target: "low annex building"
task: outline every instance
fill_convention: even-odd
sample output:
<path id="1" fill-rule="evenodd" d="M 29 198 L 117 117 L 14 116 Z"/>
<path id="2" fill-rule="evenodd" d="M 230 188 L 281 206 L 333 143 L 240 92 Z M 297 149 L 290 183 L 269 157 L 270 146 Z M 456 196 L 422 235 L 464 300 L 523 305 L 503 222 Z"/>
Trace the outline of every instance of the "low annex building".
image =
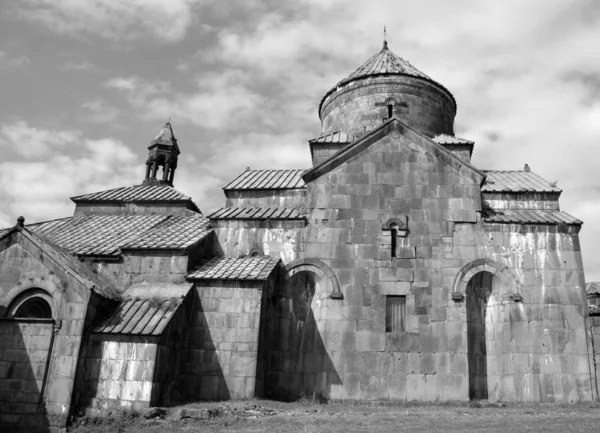
<path id="1" fill-rule="evenodd" d="M 597 372 L 600 322 L 592 322 L 599 291 L 593 284 L 586 290 L 579 239 L 582 222 L 559 208 L 560 189 L 528 169 L 505 171 L 482 170 L 471 165 L 474 142 L 453 135 L 456 101 L 447 89 L 389 50 L 385 42 L 382 50 L 325 94 L 319 105 L 322 133 L 307 143 L 314 166 L 296 170 L 246 170 L 224 186 L 225 206 L 205 216 L 191 199 L 173 188 L 180 149 L 169 122 L 151 143 L 143 184 L 76 196 L 74 216 L 28 225 L 21 218 L 15 226 L 0 231 L 0 425 L 27 430 L 62 427 L 71 413 L 102 415 L 121 409 L 136 409 L 185 401 L 261 397 L 293 399 L 303 394 L 338 400 L 445 401 L 567 402 L 588 401 L 598 396 Z"/>

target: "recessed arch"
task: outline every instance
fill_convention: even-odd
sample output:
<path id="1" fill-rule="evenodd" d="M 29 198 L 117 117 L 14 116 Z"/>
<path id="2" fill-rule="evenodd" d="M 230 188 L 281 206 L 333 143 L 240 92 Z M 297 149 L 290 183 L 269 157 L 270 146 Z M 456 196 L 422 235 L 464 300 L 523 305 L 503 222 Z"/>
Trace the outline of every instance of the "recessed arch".
<path id="1" fill-rule="evenodd" d="M 466 294 L 467 286 L 473 276 L 481 272 L 489 272 L 498 279 L 506 290 L 512 293 L 521 293 L 521 284 L 518 277 L 512 272 L 508 266 L 499 262 L 488 259 L 477 259 L 464 266 L 460 270 L 455 278 L 452 289 L 452 293 L 457 293 Z"/>
<path id="2" fill-rule="evenodd" d="M 31 288 L 20 293 L 9 305 L 6 315 L 7 317 L 16 318 L 56 319 L 57 314 L 56 304 L 54 298 L 45 290 L 38 288 Z"/>
<path id="3" fill-rule="evenodd" d="M 331 286 L 332 290 L 329 296 L 335 299 L 339 299 L 343 298 L 337 278 L 329 266 L 320 259 L 312 258 L 306 258 L 302 259 L 297 259 L 289 263 L 285 266 L 286 272 L 286 278 L 291 278 L 296 273 L 303 271 L 311 271 L 325 279 L 328 280 Z"/>

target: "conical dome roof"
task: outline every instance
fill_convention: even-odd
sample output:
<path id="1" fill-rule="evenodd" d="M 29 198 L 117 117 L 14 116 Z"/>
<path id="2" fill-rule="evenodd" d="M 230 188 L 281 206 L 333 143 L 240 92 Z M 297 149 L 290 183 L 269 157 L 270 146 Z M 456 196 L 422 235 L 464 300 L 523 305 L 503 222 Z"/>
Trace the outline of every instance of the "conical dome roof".
<path id="1" fill-rule="evenodd" d="M 385 41 L 381 50 L 346 78 L 339 82 L 336 87 L 350 81 L 355 79 L 372 75 L 387 74 L 400 74 L 423 78 L 430 80 L 432 79 L 420 71 L 408 62 L 391 51 L 388 47 L 387 41 Z"/>
<path id="2" fill-rule="evenodd" d="M 448 93 L 456 106 L 456 102 L 453 96 L 445 87 L 422 72 L 415 67 L 408 61 L 400 57 L 389 49 L 387 41 L 384 41 L 382 49 L 347 77 L 340 81 L 330 90 L 325 95 L 322 99 L 319 106 L 319 113 L 325 101 L 328 97 L 342 86 L 355 80 L 365 78 L 376 76 L 380 76 L 399 75 L 423 79 L 438 86 Z"/>
<path id="3" fill-rule="evenodd" d="M 177 140 L 174 135 L 172 127 L 169 121 L 163 127 L 158 134 L 152 141 L 150 145 L 151 146 L 158 144 L 173 146 L 178 149 Z"/>

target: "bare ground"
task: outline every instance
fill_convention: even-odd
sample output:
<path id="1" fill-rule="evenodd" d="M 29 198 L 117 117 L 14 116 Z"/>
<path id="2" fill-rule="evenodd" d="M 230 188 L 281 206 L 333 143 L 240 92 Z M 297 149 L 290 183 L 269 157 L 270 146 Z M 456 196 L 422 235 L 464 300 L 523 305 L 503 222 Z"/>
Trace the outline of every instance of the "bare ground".
<path id="1" fill-rule="evenodd" d="M 600 404 L 594 403 L 571 405 L 476 405 L 472 404 L 450 405 L 385 405 L 321 404 L 311 401 L 287 403 L 264 400 L 251 401 L 196 403 L 168 409 L 164 415 L 148 419 L 142 414 L 120 414 L 108 419 L 77 418 L 68 432 L 79 433 L 99 433 L 142 432 L 154 433 L 181 432 L 231 432 L 308 433 L 325 432 L 329 433 L 417 431 L 424 432 L 440 431 L 513 432 L 534 431 L 555 432 L 600 431 Z"/>

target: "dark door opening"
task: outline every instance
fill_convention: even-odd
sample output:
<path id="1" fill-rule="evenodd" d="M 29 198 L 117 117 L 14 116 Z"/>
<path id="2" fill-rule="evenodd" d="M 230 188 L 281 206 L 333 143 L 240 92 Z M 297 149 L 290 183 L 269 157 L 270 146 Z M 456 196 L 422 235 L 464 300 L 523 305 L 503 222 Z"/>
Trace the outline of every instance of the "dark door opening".
<path id="1" fill-rule="evenodd" d="M 483 271 L 472 277 L 468 283 L 466 291 L 467 317 L 468 357 L 469 385 L 469 400 L 475 400 L 488 399 L 487 360 L 486 333 L 486 312 L 488 301 L 492 291 L 492 286 L 493 274 Z"/>

